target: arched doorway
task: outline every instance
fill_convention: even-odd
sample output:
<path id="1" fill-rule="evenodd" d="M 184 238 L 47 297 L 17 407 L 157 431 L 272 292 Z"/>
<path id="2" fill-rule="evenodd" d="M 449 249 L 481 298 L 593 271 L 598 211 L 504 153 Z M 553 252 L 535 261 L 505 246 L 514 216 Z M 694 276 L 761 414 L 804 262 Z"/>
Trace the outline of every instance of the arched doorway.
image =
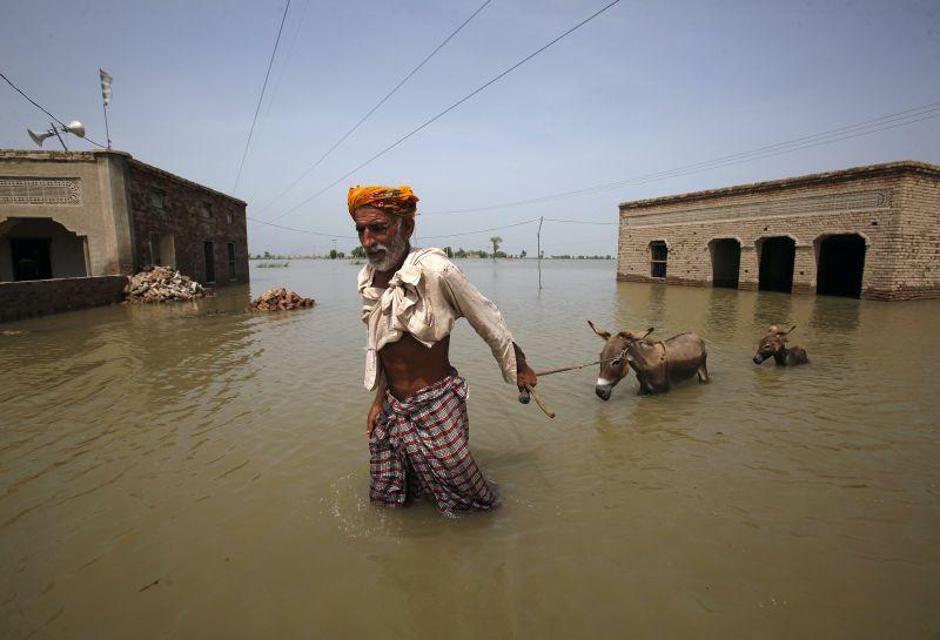
<path id="1" fill-rule="evenodd" d="M 16 218 L 6 220 L 0 227 L 0 281 L 40 280 L 54 278 L 83 277 L 87 275 L 85 236 L 77 235 L 50 218 Z"/>
<path id="2" fill-rule="evenodd" d="M 738 289 L 741 249 L 740 242 L 732 237 L 712 240 L 709 245 L 712 260 L 713 274 L 713 287 L 726 288 Z"/>
<path id="3" fill-rule="evenodd" d="M 759 272 L 759 290 L 768 291 L 774 291 L 788 293 L 792 293 L 793 274 L 795 259 L 795 241 L 789 236 L 777 236 L 762 239 L 758 244 L 758 249 L 760 253 Z"/>
<path id="4" fill-rule="evenodd" d="M 818 243 L 817 295 L 827 295 L 860 298 L 866 250 L 865 239 L 856 233 L 830 235 L 822 238 Z"/>

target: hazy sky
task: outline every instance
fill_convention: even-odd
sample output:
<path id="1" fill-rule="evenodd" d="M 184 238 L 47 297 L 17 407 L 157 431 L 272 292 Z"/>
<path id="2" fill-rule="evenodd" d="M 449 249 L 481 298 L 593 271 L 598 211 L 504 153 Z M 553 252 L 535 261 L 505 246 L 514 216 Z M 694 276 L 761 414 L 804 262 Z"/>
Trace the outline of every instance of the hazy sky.
<path id="1" fill-rule="evenodd" d="M 724 167 L 547 202 L 454 215 L 433 213 L 525 200 L 672 169 L 940 101 L 940 2 L 928 1 L 799 2 L 731 1 L 624 1 L 338 185 L 277 221 L 288 226 L 350 236 L 336 245 L 343 250 L 355 245 L 345 203 L 346 188 L 353 183 L 410 183 L 421 198 L 418 231 L 420 245 L 483 247 L 494 232 L 504 237 L 506 251 L 535 253 L 535 225 L 451 238 L 429 238 L 516 223 L 538 217 L 614 222 L 621 201 L 903 159 L 940 163 L 940 117 L 860 137 Z M 494 0 L 321 166 L 271 208 L 262 209 L 481 4 L 483 0 L 292 0 L 237 196 L 248 201 L 248 215 L 268 220 L 306 199 L 406 133 L 606 4 L 605 0 Z M 284 0 L 134 2 L 5 0 L 0 3 L 0 70 L 62 120 L 81 119 L 96 140 L 105 140 L 97 70 L 100 65 L 114 76 L 111 125 L 114 146 L 142 160 L 230 194 L 284 8 Z M 542 237 L 547 253 L 615 253 L 615 226 L 546 223 Z M 48 118 L 0 82 L 0 147 L 29 148 L 25 127 L 44 128 Z M 332 246 L 330 239 L 249 223 L 250 251 L 323 252 Z M 73 150 L 91 147 L 73 137 Z"/>

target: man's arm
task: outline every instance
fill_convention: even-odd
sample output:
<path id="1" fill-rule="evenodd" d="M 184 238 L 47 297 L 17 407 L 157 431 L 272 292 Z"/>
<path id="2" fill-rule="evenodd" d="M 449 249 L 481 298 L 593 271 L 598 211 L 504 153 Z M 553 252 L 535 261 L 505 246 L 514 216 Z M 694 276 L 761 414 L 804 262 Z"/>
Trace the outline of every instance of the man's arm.
<path id="1" fill-rule="evenodd" d="M 371 437 L 377 419 L 383 407 L 387 384 L 383 369 L 379 367 L 376 394 L 367 416 L 367 436 Z"/>
<path id="2" fill-rule="evenodd" d="M 527 364 L 525 355 L 515 342 L 498 308 L 477 289 L 455 265 L 448 265 L 442 272 L 442 280 L 448 301 L 461 316 L 465 317 L 476 332 L 490 347 L 493 354 L 500 366 L 505 380 L 516 385 L 521 389 L 526 384 L 533 386 L 538 383 L 534 372 Z"/>

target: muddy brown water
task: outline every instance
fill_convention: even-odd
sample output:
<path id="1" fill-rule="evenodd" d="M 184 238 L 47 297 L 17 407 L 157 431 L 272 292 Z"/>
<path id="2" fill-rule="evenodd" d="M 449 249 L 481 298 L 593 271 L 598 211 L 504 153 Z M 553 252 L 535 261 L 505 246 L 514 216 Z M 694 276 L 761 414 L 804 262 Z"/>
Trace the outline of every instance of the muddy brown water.
<path id="1" fill-rule="evenodd" d="M 252 269 L 252 292 L 283 284 L 319 301 L 314 310 L 268 315 L 242 313 L 250 292 L 244 286 L 195 304 L 145 307 L 113 306 L 4 325 L 24 333 L 0 337 L 0 638 L 257 637 L 938 637 L 940 621 L 940 300 L 891 304 L 856 300 L 616 283 L 613 262 L 545 262 L 545 290 L 537 295 L 535 262 L 464 262 L 465 272 L 499 304 L 536 369 L 594 360 L 602 345 L 584 320 L 609 328 L 655 326 L 661 336 L 697 330 L 708 342 L 711 384 L 688 383 L 665 396 L 637 397 L 633 376 L 606 403 L 593 396 L 596 368 L 544 378 L 539 389 L 559 417 L 551 422 L 502 383 L 489 351 L 464 322 L 455 332 L 452 359 L 469 381 L 473 449 L 485 472 L 504 492 L 503 510 L 448 521 L 426 505 L 393 512 L 369 505 L 365 415 L 370 396 L 361 388 L 363 333 L 354 286 L 357 267 L 341 261 L 293 261 L 288 269 Z M 767 324 L 796 322 L 793 341 L 806 347 L 812 364 L 791 371 L 750 362 L 757 342 Z"/>

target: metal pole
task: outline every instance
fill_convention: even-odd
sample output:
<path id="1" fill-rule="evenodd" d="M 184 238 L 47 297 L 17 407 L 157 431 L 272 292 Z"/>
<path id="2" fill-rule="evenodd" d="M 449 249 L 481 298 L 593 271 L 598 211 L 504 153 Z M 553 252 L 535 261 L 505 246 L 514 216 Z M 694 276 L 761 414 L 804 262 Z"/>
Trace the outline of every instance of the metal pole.
<path id="1" fill-rule="evenodd" d="M 65 151 L 68 151 L 68 149 L 62 138 L 59 134 L 59 132 L 57 128 L 56 127 L 55 123 L 50 122 L 50 127 L 51 125 L 52 130 L 56 135 Z"/>
<path id="2" fill-rule="evenodd" d="M 106 129 L 107 145 L 107 149 L 110 150 L 112 145 L 112 142 L 110 136 L 108 118 L 108 105 L 103 103 L 104 118 L 105 122 Z"/>
<path id="3" fill-rule="evenodd" d="M 542 289 L 542 273 L 541 268 L 542 256 L 542 252 L 540 242 L 540 237 L 543 220 L 543 216 L 540 216 L 538 229 L 537 234 L 537 249 L 538 271 L 538 288 L 540 292 Z"/>

